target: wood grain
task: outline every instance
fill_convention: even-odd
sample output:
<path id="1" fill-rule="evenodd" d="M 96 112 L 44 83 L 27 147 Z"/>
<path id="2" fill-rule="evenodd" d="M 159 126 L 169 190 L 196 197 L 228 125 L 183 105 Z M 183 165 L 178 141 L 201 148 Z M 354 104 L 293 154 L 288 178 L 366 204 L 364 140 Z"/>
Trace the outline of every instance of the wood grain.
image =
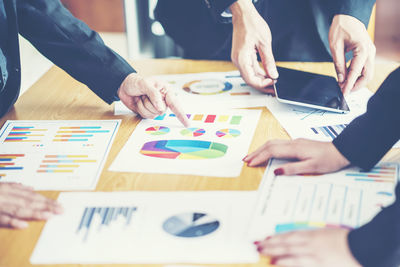
<path id="1" fill-rule="evenodd" d="M 0 121 L 2 126 L 6 120 L 51 120 L 122 119 L 122 124 L 114 142 L 104 169 L 101 175 L 96 191 L 117 191 L 138 190 L 161 191 L 196 190 L 256 190 L 266 167 L 251 168 L 243 167 L 240 177 L 234 178 L 214 178 L 197 176 L 136 173 L 123 173 L 109 172 L 107 169 L 131 134 L 140 119 L 133 116 L 113 116 L 113 105 L 107 105 L 84 85 L 76 81 L 59 68 L 53 67 L 18 100 L 14 108 L 4 117 Z M 44 225 L 44 222 L 33 222 L 27 230 L 20 230 L 0 229 L 0 267 L 30 266 L 29 259 Z M 227 71 L 235 69 L 231 62 L 213 61 L 171 60 L 145 60 L 131 63 L 139 73 L 147 76 L 159 74 L 188 73 L 211 71 Z M 254 138 L 250 147 L 251 152 L 266 141 L 278 138 L 289 139 L 287 134 L 268 110 L 264 108 Z M 277 65 L 329 75 L 334 75 L 334 68 L 332 63 L 318 63 L 282 62 Z M 387 75 L 399 65 L 394 63 L 377 63 L 374 80 L 368 85 L 373 92 L 377 89 Z M 237 266 L 268 266 L 268 259 L 262 257 L 258 264 L 242 264 Z M 42 191 L 42 194 L 54 199 L 58 196 L 59 192 Z M 399 153 L 393 151 L 387 157 L 395 158 Z M 57 265 L 61 266 L 83 266 L 81 265 Z M 217 265 L 221 266 L 234 266 L 236 265 Z"/>

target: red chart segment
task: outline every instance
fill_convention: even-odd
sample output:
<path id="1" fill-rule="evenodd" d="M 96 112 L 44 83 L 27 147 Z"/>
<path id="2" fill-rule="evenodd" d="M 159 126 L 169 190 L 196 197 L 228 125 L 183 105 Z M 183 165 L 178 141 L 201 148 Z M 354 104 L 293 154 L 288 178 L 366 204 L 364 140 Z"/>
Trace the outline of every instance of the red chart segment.
<path id="1" fill-rule="evenodd" d="M 184 129 L 180 132 L 183 136 L 192 137 L 196 137 L 204 135 L 206 131 L 204 129 L 198 128 L 188 128 Z"/>

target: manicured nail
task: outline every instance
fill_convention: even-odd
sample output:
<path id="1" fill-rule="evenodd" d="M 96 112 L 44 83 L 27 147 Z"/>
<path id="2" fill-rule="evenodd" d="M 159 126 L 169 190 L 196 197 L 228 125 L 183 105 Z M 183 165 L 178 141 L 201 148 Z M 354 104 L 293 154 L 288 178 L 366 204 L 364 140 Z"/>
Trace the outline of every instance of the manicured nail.
<path id="1" fill-rule="evenodd" d="M 274 170 L 274 174 L 277 176 L 282 175 L 284 174 L 284 170 L 281 168 L 277 168 L 279 169 Z"/>
<path id="2" fill-rule="evenodd" d="M 258 241 L 254 241 L 253 244 L 258 245 L 261 243 Z"/>
<path id="3" fill-rule="evenodd" d="M 245 156 L 242 160 L 242 161 L 246 161 L 246 160 L 248 156 L 249 155 Z"/>
<path id="4" fill-rule="evenodd" d="M 270 263 L 270 264 L 275 265 L 278 260 L 278 258 L 274 257 L 276 258 L 271 258 Z"/>
<path id="5" fill-rule="evenodd" d="M 272 236 L 268 236 L 264 239 L 267 240 L 268 240 L 272 238 Z"/>
<path id="6" fill-rule="evenodd" d="M 340 73 L 339 75 L 338 73 L 338 81 L 339 83 L 343 83 L 344 81 L 344 75 Z"/>

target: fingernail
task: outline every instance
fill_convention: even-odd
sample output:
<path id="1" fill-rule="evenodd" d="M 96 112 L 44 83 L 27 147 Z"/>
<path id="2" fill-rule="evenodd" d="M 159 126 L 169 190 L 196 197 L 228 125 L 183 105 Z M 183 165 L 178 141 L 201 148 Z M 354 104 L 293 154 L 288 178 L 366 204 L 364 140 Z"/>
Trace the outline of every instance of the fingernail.
<path id="1" fill-rule="evenodd" d="M 258 241 L 254 241 L 253 244 L 258 245 L 261 243 Z"/>
<path id="2" fill-rule="evenodd" d="M 248 156 L 249 155 L 245 156 L 242 160 L 242 161 L 246 161 L 246 160 Z"/>
<path id="3" fill-rule="evenodd" d="M 277 168 L 279 169 L 274 170 L 274 174 L 277 176 L 282 175 L 284 174 L 284 170 L 281 168 Z"/>
<path id="4" fill-rule="evenodd" d="M 272 238 L 272 236 L 268 236 L 264 239 L 267 240 L 268 240 Z"/>
<path id="5" fill-rule="evenodd" d="M 262 247 L 257 247 L 257 251 L 260 252 L 262 251 Z"/>
<path id="6" fill-rule="evenodd" d="M 270 264 L 275 265 L 278 260 L 278 258 L 274 257 L 275 258 L 271 258 L 270 263 Z"/>
<path id="7" fill-rule="evenodd" d="M 278 71 L 276 70 L 278 69 L 273 69 L 271 75 L 273 76 L 271 78 L 276 80 L 277 78 L 278 80 L 279 75 Z"/>
<path id="8" fill-rule="evenodd" d="M 338 81 L 339 83 L 343 83 L 344 81 L 344 75 L 340 73 L 339 75 L 338 73 Z"/>

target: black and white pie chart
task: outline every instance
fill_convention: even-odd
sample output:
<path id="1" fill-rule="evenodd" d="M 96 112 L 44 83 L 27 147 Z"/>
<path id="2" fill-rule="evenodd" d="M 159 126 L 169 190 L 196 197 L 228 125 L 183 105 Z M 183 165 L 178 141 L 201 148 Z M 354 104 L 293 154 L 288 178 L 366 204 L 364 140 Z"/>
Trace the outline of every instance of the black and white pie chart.
<path id="1" fill-rule="evenodd" d="M 174 236 L 188 238 L 194 238 L 208 235 L 212 233 L 218 229 L 221 223 L 216 219 L 209 215 L 204 213 L 199 213 L 191 212 L 189 213 L 184 213 L 172 216 L 165 220 L 163 224 L 163 229 L 168 233 Z"/>

